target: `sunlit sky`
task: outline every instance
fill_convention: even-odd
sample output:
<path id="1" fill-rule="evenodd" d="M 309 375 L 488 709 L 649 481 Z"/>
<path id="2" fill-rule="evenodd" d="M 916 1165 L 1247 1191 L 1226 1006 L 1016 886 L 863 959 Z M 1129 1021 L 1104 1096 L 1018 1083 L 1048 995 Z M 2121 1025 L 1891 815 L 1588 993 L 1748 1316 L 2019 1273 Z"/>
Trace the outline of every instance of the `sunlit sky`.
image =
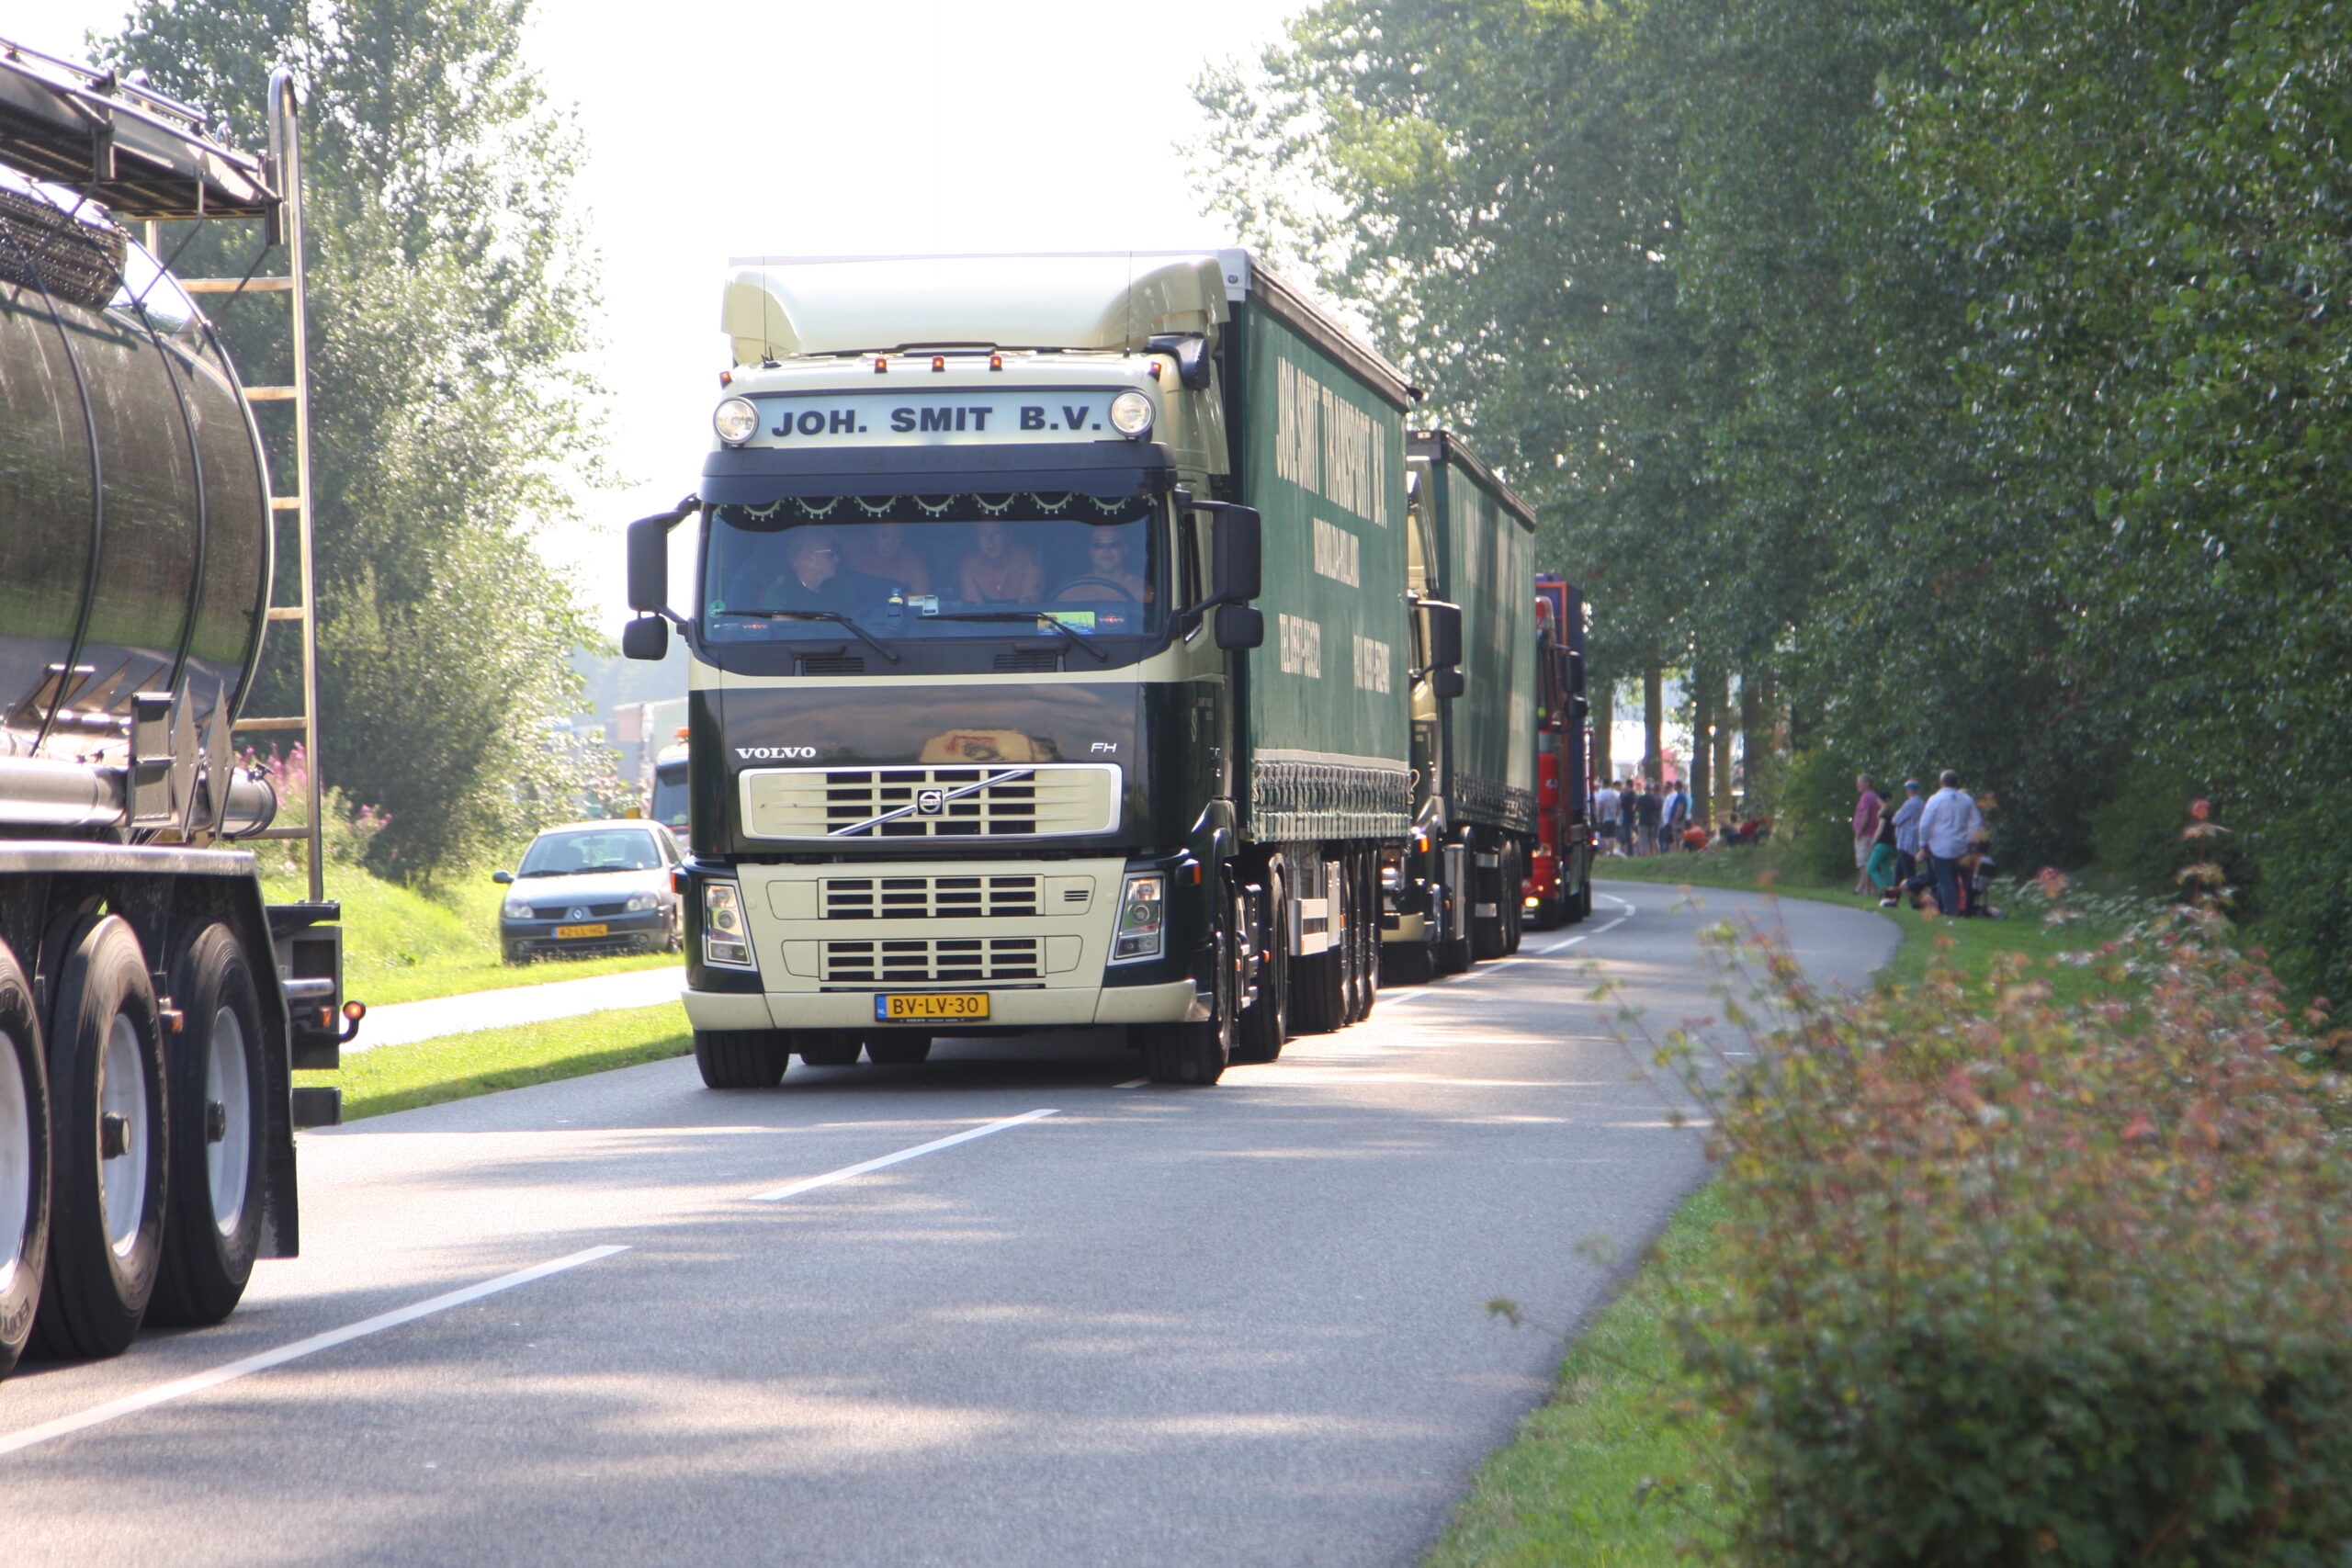
<path id="1" fill-rule="evenodd" d="M 630 488 L 587 495 L 588 525 L 553 532 L 544 543 L 610 626 L 622 620 L 617 524 L 669 504 L 695 487 L 725 350 L 717 324 L 722 270 L 729 255 L 1212 247 L 1232 239 L 1204 208 L 1178 146 L 1205 129 L 1190 86 L 1210 62 L 1252 55 L 1275 39 L 1294 0 L 1192 0 L 1179 7 L 1118 5 L 1112 0 L 865 0 L 618 6 L 601 0 L 540 0 L 526 50 L 554 99 L 576 105 L 590 159 L 576 191 L 602 259 L 604 321 L 598 371 L 612 390 L 608 428 L 613 463 Z M 0 22 L 0 33 L 45 51 L 80 59 L 85 31 L 118 28 L 124 0 L 51 0 L 33 16 Z"/>

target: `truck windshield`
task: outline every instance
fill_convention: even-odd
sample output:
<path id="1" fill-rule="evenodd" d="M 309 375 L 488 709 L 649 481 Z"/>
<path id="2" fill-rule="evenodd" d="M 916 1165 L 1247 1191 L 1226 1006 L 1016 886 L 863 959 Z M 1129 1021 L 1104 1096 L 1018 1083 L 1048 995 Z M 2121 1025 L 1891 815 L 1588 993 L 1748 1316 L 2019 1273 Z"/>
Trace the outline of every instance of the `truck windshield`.
<path id="1" fill-rule="evenodd" d="M 1085 637 L 1156 636 L 1164 619 L 1167 596 L 1158 504 L 1149 499 L 1018 493 L 1003 495 L 788 498 L 763 506 L 725 505 L 712 507 L 702 599 L 704 636 L 717 642 L 841 638 L 835 617 L 845 617 L 884 641 L 1001 637 L 1025 614 L 1055 621 Z"/>

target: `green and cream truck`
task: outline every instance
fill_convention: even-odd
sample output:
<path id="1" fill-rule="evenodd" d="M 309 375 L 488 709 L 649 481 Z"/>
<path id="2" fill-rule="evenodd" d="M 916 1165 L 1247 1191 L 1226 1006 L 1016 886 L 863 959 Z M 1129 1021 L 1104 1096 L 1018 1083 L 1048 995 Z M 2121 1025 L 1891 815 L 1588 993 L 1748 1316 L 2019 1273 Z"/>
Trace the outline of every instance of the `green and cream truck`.
<path id="1" fill-rule="evenodd" d="M 690 643 L 687 1005 L 703 1076 L 716 1088 L 776 1084 L 795 1054 L 812 1065 L 922 1061 L 933 1035 L 1120 1026 L 1155 1081 L 1213 1083 L 1229 1062 L 1271 1060 L 1292 1032 L 1342 1028 L 1371 1010 L 1381 965 L 1384 864 L 1396 864 L 1415 828 L 1415 687 L 1458 689 L 1459 615 L 1409 580 L 1406 414 L 1418 394 L 1402 374 L 1243 251 L 1208 253 L 741 261 L 731 265 L 721 313 L 733 350 L 697 494 L 629 529 L 630 655 L 661 658 L 673 628 Z M 692 581 L 671 583 L 670 536 L 694 522 Z"/>

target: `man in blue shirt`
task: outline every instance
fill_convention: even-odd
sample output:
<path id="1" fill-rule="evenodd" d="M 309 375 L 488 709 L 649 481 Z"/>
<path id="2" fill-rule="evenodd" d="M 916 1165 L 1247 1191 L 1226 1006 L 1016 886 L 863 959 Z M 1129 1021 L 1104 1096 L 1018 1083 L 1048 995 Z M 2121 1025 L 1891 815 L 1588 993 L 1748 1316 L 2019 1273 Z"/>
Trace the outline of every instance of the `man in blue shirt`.
<path id="1" fill-rule="evenodd" d="M 1897 886 L 1908 882 L 1916 874 L 1917 867 L 1917 858 L 1920 852 L 1918 823 L 1926 803 L 1920 794 L 1921 784 L 1916 777 L 1904 780 L 1905 798 L 1894 814 L 1897 858 Z"/>
<path id="2" fill-rule="evenodd" d="M 1959 907 L 1959 859 L 1987 833 L 1984 817 L 1973 799 L 1960 789 L 1958 773 L 1946 769 L 1940 775 L 1940 789 L 1926 802 L 1917 822 L 1919 840 L 1934 876 L 1939 909 L 1945 914 L 1956 913 Z"/>

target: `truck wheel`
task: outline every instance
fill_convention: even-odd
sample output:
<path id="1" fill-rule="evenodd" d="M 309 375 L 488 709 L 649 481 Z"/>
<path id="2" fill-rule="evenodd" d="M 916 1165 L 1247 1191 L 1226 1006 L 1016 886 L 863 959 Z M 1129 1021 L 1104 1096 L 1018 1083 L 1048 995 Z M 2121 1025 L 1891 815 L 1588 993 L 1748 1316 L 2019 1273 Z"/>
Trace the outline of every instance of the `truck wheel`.
<path id="1" fill-rule="evenodd" d="M 1238 895 L 1227 883 L 1224 916 L 1214 936 L 1212 1020 L 1204 1022 L 1167 1023 L 1134 1026 L 1131 1037 L 1142 1049 L 1146 1077 L 1154 1082 L 1203 1088 L 1216 1083 L 1232 1057 L 1242 988 L 1241 978 L 1246 929 Z"/>
<path id="2" fill-rule="evenodd" d="M 1287 874 L 1278 858 L 1268 867 L 1266 903 L 1267 912 L 1266 955 L 1261 968 L 1257 999 L 1239 1019 L 1230 1060 L 1245 1064 L 1262 1064 L 1277 1059 L 1290 1032 L 1290 987 L 1291 964 Z"/>
<path id="3" fill-rule="evenodd" d="M 849 1066 L 856 1064 L 864 1045 L 862 1037 L 854 1032 L 834 1030 L 808 1030 L 791 1032 L 791 1048 L 806 1065 L 812 1066 Z"/>
<path id="4" fill-rule="evenodd" d="M 1424 941 L 1384 943 L 1381 957 L 1382 983 L 1385 986 L 1408 986 L 1425 984 L 1431 978 L 1433 972 L 1432 945 Z"/>
<path id="5" fill-rule="evenodd" d="M 780 1032 L 769 1030 L 694 1031 L 695 1060 L 706 1086 L 712 1089 L 756 1089 L 775 1087 L 781 1082 L 788 1064 L 789 1048 Z"/>
<path id="6" fill-rule="evenodd" d="M 170 1192 L 161 1273 L 149 1321 L 209 1325 L 233 1311 L 250 1278 L 260 1238 L 267 1129 L 262 1050 L 266 1038 L 250 965 L 231 929 L 217 923 L 206 928 L 171 966 L 173 992 L 186 1021 L 167 1051 L 171 1125 Z"/>
<path id="7" fill-rule="evenodd" d="M 1513 845 L 1504 850 L 1501 867 L 1502 876 L 1498 911 L 1502 920 L 1505 955 L 1515 953 L 1521 946 L 1524 929 L 1523 859 L 1520 847 Z"/>
<path id="8" fill-rule="evenodd" d="M 0 1378 L 15 1366 L 29 1337 L 46 1271 L 50 1213 L 51 1145 L 47 1077 L 37 1016 L 22 970 L 6 946 L 0 943 Z"/>
<path id="9" fill-rule="evenodd" d="M 932 1049 L 933 1037 L 925 1033 L 878 1032 L 864 1036 L 864 1048 L 868 1058 L 876 1065 L 919 1065 L 926 1060 Z"/>
<path id="10" fill-rule="evenodd" d="M 1367 849 L 1358 854 L 1359 908 L 1363 913 L 1363 932 L 1359 953 L 1359 964 L 1362 1007 L 1359 1021 L 1369 1019 L 1374 1010 L 1381 984 L 1380 961 L 1382 945 L 1381 911 L 1376 855 Z"/>
<path id="11" fill-rule="evenodd" d="M 49 1061 L 55 1159 L 49 1273 L 34 1327 L 33 1348 L 52 1357 L 90 1357 L 117 1355 L 130 1346 L 158 1279 L 165 1222 L 168 1148 L 165 1072 L 154 995 L 139 942 L 127 921 L 108 915 L 90 922 L 70 948 L 54 1004 Z"/>

